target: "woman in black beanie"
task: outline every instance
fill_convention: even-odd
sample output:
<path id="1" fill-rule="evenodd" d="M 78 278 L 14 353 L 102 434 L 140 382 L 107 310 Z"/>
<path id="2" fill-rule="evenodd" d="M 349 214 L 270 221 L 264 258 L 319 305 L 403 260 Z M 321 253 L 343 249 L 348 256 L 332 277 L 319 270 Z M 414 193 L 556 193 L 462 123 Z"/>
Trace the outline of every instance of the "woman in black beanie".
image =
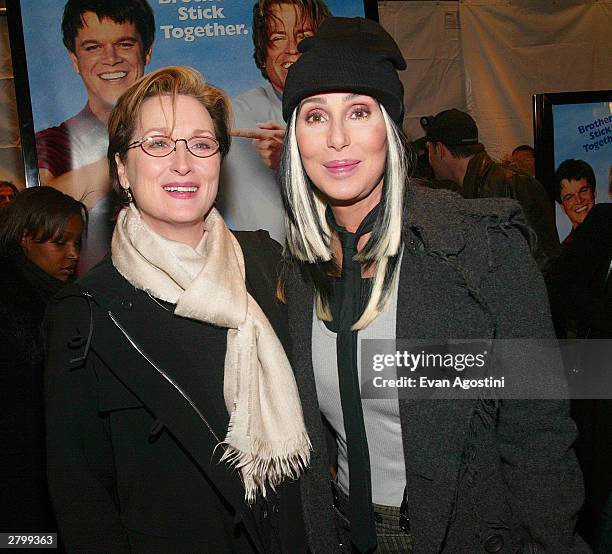
<path id="1" fill-rule="evenodd" d="M 402 132 L 403 88 L 397 72 L 407 66 L 394 40 L 375 21 L 331 17 L 322 24 L 316 36 L 300 42 L 301 58 L 290 67 L 283 98 L 283 114 L 288 123 L 280 174 L 286 214 L 288 268 L 280 289 L 287 299 L 293 347 L 293 366 L 314 451 L 312 466 L 301 481 L 304 518 L 312 552 L 359 552 L 571 552 L 587 548 L 574 535 L 575 516 L 582 501 L 582 481 L 571 446 L 576 434 L 564 400 L 502 400 L 495 391 L 486 391 L 477 398 L 407 399 L 391 388 L 384 399 L 366 398 L 363 387 L 368 378 L 358 353 L 364 339 L 421 339 L 442 343 L 448 339 L 553 338 L 545 291 L 534 261 L 529 254 L 524 221 L 518 205 L 508 200 L 465 200 L 449 192 L 412 188 L 408 179 L 410 164 Z M 330 490 L 326 430 L 331 430 L 337 450 L 337 475 Z M 528 371 L 555 374 L 557 357 L 546 367 L 529 364 Z M 561 385 L 553 376 L 548 386 L 558 389 Z M 442 398 L 440 391 L 428 391 L 435 398 Z"/>

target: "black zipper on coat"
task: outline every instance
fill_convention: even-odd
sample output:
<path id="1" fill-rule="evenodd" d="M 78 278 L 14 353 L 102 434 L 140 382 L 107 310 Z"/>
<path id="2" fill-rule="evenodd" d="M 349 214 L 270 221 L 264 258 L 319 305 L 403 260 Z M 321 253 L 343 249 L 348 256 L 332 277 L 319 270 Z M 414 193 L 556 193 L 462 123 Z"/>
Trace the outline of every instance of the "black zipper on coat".
<path id="1" fill-rule="evenodd" d="M 175 388 L 194 410 L 218 443 L 223 447 L 222 442 L 217 435 L 202 413 L 198 408 L 193 401 L 180 385 L 153 361 L 146 354 L 132 338 L 115 317 L 113 313 L 109 310 L 107 313 L 114 324 L 122 333 L 134 348 L 159 374 Z"/>

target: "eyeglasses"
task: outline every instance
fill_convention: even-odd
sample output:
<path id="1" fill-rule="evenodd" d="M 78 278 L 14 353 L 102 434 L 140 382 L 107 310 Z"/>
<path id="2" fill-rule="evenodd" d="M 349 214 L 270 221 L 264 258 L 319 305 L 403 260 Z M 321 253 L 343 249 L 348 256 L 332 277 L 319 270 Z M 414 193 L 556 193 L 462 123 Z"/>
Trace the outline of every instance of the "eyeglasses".
<path id="1" fill-rule="evenodd" d="M 219 148 L 219 144 L 217 140 L 211 137 L 205 136 L 196 136 L 189 139 L 174 139 L 161 135 L 144 138 L 128 145 L 128 149 L 134 148 L 138 146 L 147 154 L 153 157 L 166 157 L 176 150 L 178 142 L 183 141 L 188 151 L 194 156 L 201 158 L 206 158 L 211 156 L 218 152 Z"/>

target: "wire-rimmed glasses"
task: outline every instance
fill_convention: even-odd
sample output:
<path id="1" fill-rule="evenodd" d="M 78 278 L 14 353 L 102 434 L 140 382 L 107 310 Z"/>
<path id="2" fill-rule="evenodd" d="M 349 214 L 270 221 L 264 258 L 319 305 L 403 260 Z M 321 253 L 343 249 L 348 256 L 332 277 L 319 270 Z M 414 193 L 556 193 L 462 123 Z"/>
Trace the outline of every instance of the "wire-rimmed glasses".
<path id="1" fill-rule="evenodd" d="M 128 145 L 129 149 L 139 146 L 147 154 L 153 157 L 166 157 L 176 150 L 178 142 L 182 141 L 185 142 L 186 147 L 190 154 L 199 158 L 206 158 L 211 156 L 218 152 L 219 148 L 219 144 L 217 140 L 208 136 L 195 136 L 188 139 L 181 138 L 177 139 L 162 135 L 154 135 L 132 143 Z"/>

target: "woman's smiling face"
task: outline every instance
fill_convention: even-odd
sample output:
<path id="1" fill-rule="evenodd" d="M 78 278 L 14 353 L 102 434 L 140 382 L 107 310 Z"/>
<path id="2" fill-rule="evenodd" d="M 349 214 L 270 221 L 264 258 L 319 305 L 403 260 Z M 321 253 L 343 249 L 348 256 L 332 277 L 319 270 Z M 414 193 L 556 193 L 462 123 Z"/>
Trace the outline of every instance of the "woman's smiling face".
<path id="1" fill-rule="evenodd" d="M 213 205 L 217 192 L 220 170 L 221 156 L 218 150 L 214 155 L 204 158 L 196 157 L 188 151 L 184 141 L 178 141 L 175 151 L 164 157 L 152 157 L 137 146 L 130 148 L 124 163 L 116 156 L 120 185 L 125 189 L 130 188 L 143 220 L 160 236 L 195 246 L 203 235 L 203 221 Z M 173 113 L 171 96 L 151 97 L 143 103 L 132 139 L 136 142 L 148 137 L 163 135 L 175 139 L 190 139 L 194 137 L 205 137 L 216 138 L 213 121 L 207 109 L 192 96 L 178 95 Z"/>
<path id="2" fill-rule="evenodd" d="M 364 216 L 380 202 L 387 154 L 387 133 L 384 119 L 378 102 L 370 96 L 350 93 L 325 93 L 308 97 L 301 102 L 296 119 L 296 137 L 304 169 L 315 186 L 331 206 L 350 206 Z"/>

